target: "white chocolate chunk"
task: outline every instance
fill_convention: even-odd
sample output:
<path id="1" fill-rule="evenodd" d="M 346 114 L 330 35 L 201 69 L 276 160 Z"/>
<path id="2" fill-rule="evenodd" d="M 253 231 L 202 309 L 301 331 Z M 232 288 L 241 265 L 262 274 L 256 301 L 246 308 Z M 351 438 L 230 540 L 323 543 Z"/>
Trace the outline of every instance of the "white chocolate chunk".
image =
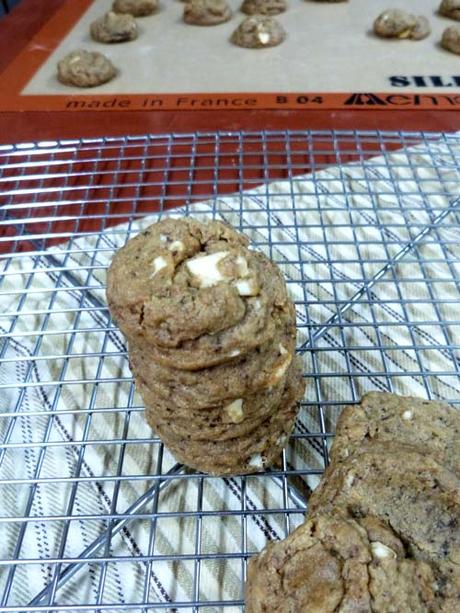
<path id="1" fill-rule="evenodd" d="M 375 557 L 380 559 L 389 558 L 396 558 L 397 556 L 396 552 L 379 541 L 371 542 L 371 549 L 372 553 Z"/>
<path id="2" fill-rule="evenodd" d="M 351 472 L 349 472 L 346 477 L 345 482 L 348 487 L 350 487 L 353 485 L 354 479 L 355 478 L 353 473 Z"/>
<path id="3" fill-rule="evenodd" d="M 165 258 L 161 256 L 159 256 L 154 259 L 152 263 L 153 269 L 153 271 L 150 276 L 152 277 L 154 276 L 161 270 L 167 266 L 167 262 Z"/>
<path id="4" fill-rule="evenodd" d="M 284 358 L 278 366 L 274 370 L 270 379 L 270 386 L 276 385 L 282 378 L 285 374 L 288 368 L 291 363 L 293 356 L 288 353 L 288 351 L 280 343 L 279 348 L 280 353 Z"/>
<path id="5" fill-rule="evenodd" d="M 176 240 L 177 241 L 173 241 L 169 247 L 169 251 L 174 252 L 179 252 L 183 250 L 184 249 L 184 245 L 182 241 Z"/>
<path id="6" fill-rule="evenodd" d="M 244 420 L 243 405 L 243 399 L 237 399 L 225 406 L 225 410 L 233 423 L 240 423 Z"/>
<path id="7" fill-rule="evenodd" d="M 265 32 L 260 32 L 258 35 L 259 40 L 261 43 L 261 44 L 265 45 L 269 42 L 270 38 L 270 37 L 269 33 Z"/>
<path id="8" fill-rule="evenodd" d="M 236 261 L 236 262 L 238 269 L 239 277 L 246 277 L 249 275 L 249 271 L 246 259 L 242 256 L 237 256 Z"/>
<path id="9" fill-rule="evenodd" d="M 161 243 L 166 243 L 168 239 L 168 237 L 166 235 L 162 234 L 160 234 L 159 239 Z"/>
<path id="10" fill-rule="evenodd" d="M 227 279 L 218 268 L 218 263 L 230 254 L 224 251 L 198 257 L 187 262 L 186 265 L 192 275 L 196 276 L 200 283 L 200 287 L 204 288 L 213 286 L 222 281 L 226 281 Z"/>
<path id="11" fill-rule="evenodd" d="M 262 457 L 260 453 L 257 453 L 252 456 L 251 457 L 248 463 L 249 466 L 257 468 L 263 468 L 264 465 Z"/>
<path id="12" fill-rule="evenodd" d="M 276 441 L 276 445 L 282 446 L 284 447 L 287 441 L 288 437 L 288 435 L 284 434 L 280 436 L 279 436 Z"/>
<path id="13" fill-rule="evenodd" d="M 241 353 L 240 350 L 234 350 L 228 354 L 228 357 L 231 358 L 238 356 Z"/>
<path id="14" fill-rule="evenodd" d="M 259 293 L 257 285 L 253 279 L 240 279 L 234 284 L 240 296 L 253 296 Z"/>
<path id="15" fill-rule="evenodd" d="M 412 420 L 413 416 L 413 411 L 411 410 L 406 410 L 402 415 L 402 419 L 406 421 L 408 421 Z"/>

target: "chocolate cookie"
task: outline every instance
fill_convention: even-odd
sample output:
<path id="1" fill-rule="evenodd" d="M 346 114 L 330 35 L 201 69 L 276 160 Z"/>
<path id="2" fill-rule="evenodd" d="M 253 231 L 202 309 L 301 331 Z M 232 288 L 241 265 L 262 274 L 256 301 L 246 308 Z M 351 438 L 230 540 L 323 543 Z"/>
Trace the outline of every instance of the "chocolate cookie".
<path id="1" fill-rule="evenodd" d="M 430 34 L 431 30 L 428 20 L 422 16 L 416 16 L 398 9 L 390 9 L 380 14 L 374 22 L 373 27 L 374 33 L 378 36 L 384 38 L 408 39 L 419 40 L 425 38 Z"/>
<path id="2" fill-rule="evenodd" d="M 291 309 L 284 281 L 278 268 L 265 255 L 247 249 L 247 239 L 218 221 L 201 224 L 191 219 L 166 219 L 152 226 L 129 242 L 115 254 L 107 275 L 107 296 L 111 313 L 127 337 L 148 349 L 157 361 L 165 366 L 191 370 L 204 368 L 240 357 L 274 337 L 277 322 Z"/>
<path id="3" fill-rule="evenodd" d="M 174 435 L 170 427 L 160 422 L 151 411 L 146 411 L 146 418 L 148 422 L 178 461 L 198 470 L 214 475 L 239 474 L 258 472 L 271 465 L 277 460 L 282 450 L 285 446 L 294 427 L 297 410 L 297 401 L 303 396 L 304 386 L 302 377 L 298 375 L 287 378 L 280 406 L 272 415 L 247 435 L 219 441 L 213 439 L 207 440 L 193 441 L 189 438 L 185 439 Z M 296 371 L 300 372 L 299 366 L 295 363 Z"/>
<path id="4" fill-rule="evenodd" d="M 128 13 L 135 17 L 142 17 L 151 15 L 156 12 L 159 6 L 158 0 L 115 0 L 113 3 L 113 11 L 117 13 Z"/>
<path id="5" fill-rule="evenodd" d="M 97 52 L 91 52 L 84 50 L 77 50 L 70 53 L 58 62 L 58 79 L 62 84 L 85 88 L 94 87 L 101 85 L 113 79 L 116 74 L 116 69 L 110 60 L 102 54 Z"/>
<path id="6" fill-rule="evenodd" d="M 185 22 L 192 25 L 207 26 L 217 25 L 228 21 L 233 16 L 226 0 L 189 0 L 184 6 L 183 18 Z"/>
<path id="7" fill-rule="evenodd" d="M 249 561 L 246 591 L 246 613 L 297 612 L 325 613 L 346 612 L 409 612 L 448 611 L 448 603 L 437 587 L 445 578 L 437 565 L 412 559 L 401 538 L 389 526 L 375 518 L 369 517 L 357 519 L 335 517 L 331 515 L 317 514 L 296 530 L 285 540 L 268 544 L 262 552 Z"/>
<path id="8" fill-rule="evenodd" d="M 237 399 L 222 405 L 208 407 L 204 409 L 191 409 L 187 412 L 179 412 L 173 404 L 160 400 L 143 385 L 136 382 L 136 387 L 142 398 L 145 406 L 146 414 L 151 413 L 153 421 L 163 429 L 168 428 L 172 435 L 176 437 L 195 441 L 208 440 L 220 441 L 247 435 L 253 431 L 279 407 L 284 387 L 283 383 L 266 392 Z"/>
<path id="9" fill-rule="evenodd" d="M 460 484 L 460 478 L 443 466 L 428 454 L 410 446 L 391 442 L 381 443 L 373 441 L 367 445 L 363 445 L 354 454 L 340 462 L 331 464 L 325 473 L 321 482 L 309 501 L 309 514 L 341 510 L 354 518 L 373 516 L 389 524 L 407 545 L 412 556 L 417 559 L 438 564 L 445 577 L 439 592 L 443 598 L 460 601 Z"/>
<path id="10" fill-rule="evenodd" d="M 442 0 L 439 9 L 439 14 L 443 16 L 448 17 L 457 21 L 460 21 L 460 0 Z"/>
<path id="11" fill-rule="evenodd" d="M 90 27 L 90 32 L 93 39 L 98 42 L 105 43 L 117 43 L 131 41 L 137 38 L 138 34 L 137 24 L 133 16 L 129 14 L 118 14 L 111 11 L 95 20 Z"/>
<path id="12" fill-rule="evenodd" d="M 346 407 L 341 413 L 337 426 L 337 430 L 330 456 L 332 463 L 339 462 L 359 450 L 362 445 L 375 441 L 381 443 L 386 442 L 408 444 L 433 457 L 444 466 L 460 475 L 460 412 L 444 403 L 386 393 L 372 392 L 363 396 L 359 405 Z"/>
<path id="13" fill-rule="evenodd" d="M 285 400 L 284 395 L 286 386 L 290 389 L 299 389 L 299 394 L 303 394 L 302 374 L 299 361 L 295 360 L 281 383 L 263 392 L 252 394 L 225 402 L 219 405 L 196 409 L 192 408 L 180 410 L 174 403 L 161 400 L 144 385 L 136 381 L 136 386 L 143 399 L 147 413 L 152 412 L 152 418 L 159 426 L 167 427 L 175 437 L 199 441 L 204 440 L 218 441 L 238 438 L 248 435 L 271 416 Z"/>
<path id="14" fill-rule="evenodd" d="M 444 30 L 441 41 L 441 46 L 445 49 L 455 54 L 460 54 L 460 25 L 452 25 Z"/>
<path id="15" fill-rule="evenodd" d="M 277 329 L 274 339 L 262 345 L 248 354 L 243 359 L 235 360 L 209 368 L 196 371 L 189 371 L 169 368 L 159 365 L 148 351 L 134 347 L 130 348 L 130 365 L 137 382 L 146 386 L 159 400 L 173 404 L 177 409 L 204 408 L 245 397 L 251 394 L 267 390 L 283 382 L 293 357 L 295 346 L 295 319 L 285 320 L 283 327 Z"/>
<path id="16" fill-rule="evenodd" d="M 111 313 L 128 339 L 130 363 L 137 387 L 144 401 L 146 419 L 177 459 L 191 467 L 214 474 L 237 474 L 257 471 L 277 460 L 293 427 L 297 411 L 297 403 L 305 389 L 300 360 L 295 357 L 295 308 L 287 293 L 285 283 L 278 268 L 265 256 L 248 248 L 248 239 L 221 222 L 200 223 L 192 219 L 166 219 L 152 226 L 126 244 L 114 257 L 107 276 L 107 296 Z"/>
<path id="17" fill-rule="evenodd" d="M 255 14 L 245 19 L 237 28 L 233 33 L 231 37 L 231 42 L 238 46 L 248 48 L 264 48 L 276 46 L 282 43 L 286 39 L 286 34 L 280 23 L 270 16 Z"/>
<path id="18" fill-rule="evenodd" d="M 287 0 L 244 0 L 241 6 L 241 11 L 249 15 L 258 14 L 272 16 L 285 12 L 287 9 Z"/>

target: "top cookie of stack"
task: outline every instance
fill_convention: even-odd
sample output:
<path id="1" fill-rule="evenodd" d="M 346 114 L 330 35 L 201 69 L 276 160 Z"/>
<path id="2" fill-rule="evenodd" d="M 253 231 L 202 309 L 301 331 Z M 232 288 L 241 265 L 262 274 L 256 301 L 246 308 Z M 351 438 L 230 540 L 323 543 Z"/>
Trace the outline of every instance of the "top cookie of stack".
<path id="1" fill-rule="evenodd" d="M 147 419 L 178 459 L 193 467 L 217 474 L 247 472 L 259 469 L 273 461 L 285 444 L 295 417 L 295 404 L 303 392 L 301 371 L 294 357 L 295 341 L 295 312 L 280 271 L 265 255 L 248 249 L 248 239 L 220 221 L 201 223 L 193 219 L 167 219 L 151 226 L 126 244 L 114 257 L 108 273 L 107 293 L 110 311 L 129 341 L 131 367 L 145 404 Z"/>

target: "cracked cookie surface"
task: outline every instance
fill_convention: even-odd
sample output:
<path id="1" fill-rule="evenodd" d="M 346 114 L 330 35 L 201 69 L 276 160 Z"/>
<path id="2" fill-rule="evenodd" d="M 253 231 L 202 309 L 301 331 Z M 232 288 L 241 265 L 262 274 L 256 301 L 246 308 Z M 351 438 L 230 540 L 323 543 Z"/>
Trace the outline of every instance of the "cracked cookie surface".
<path id="1" fill-rule="evenodd" d="M 90 28 L 90 32 L 93 39 L 98 42 L 112 44 L 131 41 L 137 38 L 138 34 L 138 30 L 136 21 L 132 15 L 128 14 L 118 14 L 111 11 L 100 17 L 91 23 Z"/>
<path id="2" fill-rule="evenodd" d="M 429 611 L 455 611 L 451 609 L 440 608 L 449 603 L 439 593 L 436 586 L 443 576 L 437 565 L 413 559 L 408 553 L 397 533 L 376 518 L 367 517 L 356 520 L 328 514 L 316 514 L 283 541 L 270 543 L 262 552 L 251 559 L 249 563 L 246 590 L 246 613 L 300 613 L 306 611 L 314 613 L 358 612 L 362 613 L 400 611 L 410 611 L 414 613 L 425 613 Z"/>
<path id="3" fill-rule="evenodd" d="M 203 223 L 188 219 L 166 219 L 155 224 L 131 240 L 115 254 L 108 272 L 107 283 L 107 295 L 111 313 L 126 336 L 150 351 L 157 362 L 169 367 L 191 370 L 212 366 L 240 357 L 274 337 L 277 323 L 292 310 L 292 303 L 288 298 L 285 283 L 279 270 L 265 255 L 248 249 L 248 239 L 219 221 Z"/>

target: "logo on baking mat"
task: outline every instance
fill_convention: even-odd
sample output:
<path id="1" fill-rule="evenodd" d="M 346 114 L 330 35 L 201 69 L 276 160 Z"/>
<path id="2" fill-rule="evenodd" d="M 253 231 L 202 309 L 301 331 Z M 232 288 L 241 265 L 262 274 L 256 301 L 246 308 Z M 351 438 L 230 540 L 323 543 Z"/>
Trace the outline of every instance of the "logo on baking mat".
<path id="1" fill-rule="evenodd" d="M 382 106 L 386 106 L 386 101 L 371 93 L 355 93 L 350 96 L 344 103 L 344 105 L 360 105 L 373 106 L 377 105 Z"/>

